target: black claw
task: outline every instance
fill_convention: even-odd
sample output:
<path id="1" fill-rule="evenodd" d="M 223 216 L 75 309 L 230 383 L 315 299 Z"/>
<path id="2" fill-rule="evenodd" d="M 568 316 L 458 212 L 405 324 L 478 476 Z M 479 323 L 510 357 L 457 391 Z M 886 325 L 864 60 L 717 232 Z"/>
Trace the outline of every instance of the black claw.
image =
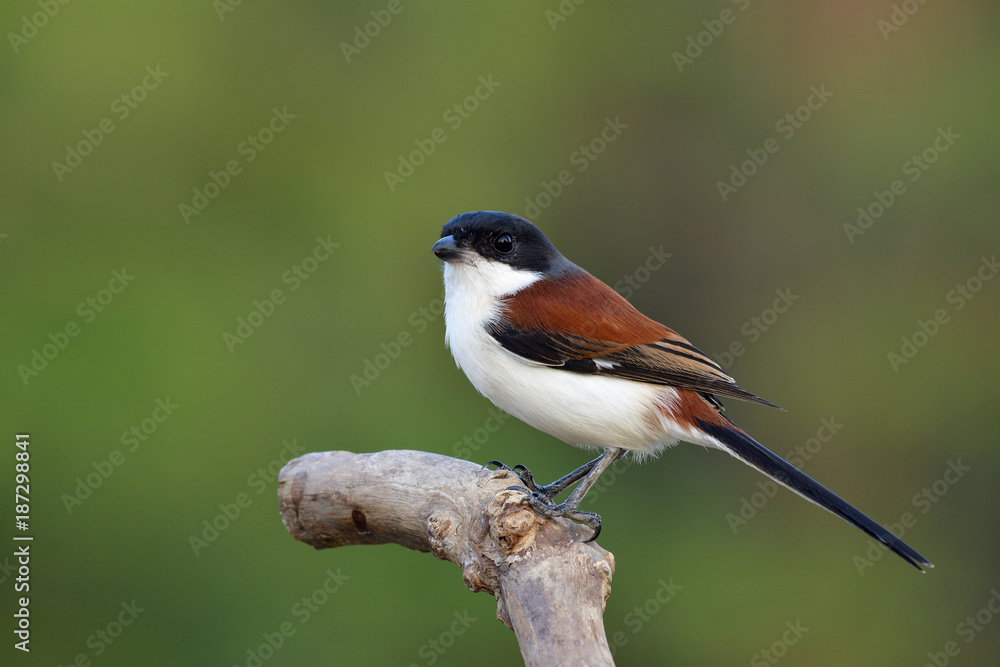
<path id="1" fill-rule="evenodd" d="M 529 490 L 533 491 L 539 491 L 540 489 L 536 483 L 530 470 L 522 464 L 518 464 L 508 469 L 516 475 Z"/>
<path id="2" fill-rule="evenodd" d="M 594 542 L 601 533 L 602 521 L 599 514 L 587 512 L 581 512 L 568 507 L 564 504 L 556 505 L 544 494 L 535 492 L 528 496 L 526 501 L 538 515 L 551 519 L 558 518 L 567 518 L 575 522 L 588 525 L 594 532 L 585 542 Z"/>
<path id="3" fill-rule="evenodd" d="M 512 469 L 507 466 L 503 463 L 499 461 L 494 460 L 490 460 L 483 464 L 482 468 L 485 469 L 491 466 L 496 466 L 498 470 L 504 470 L 511 471 Z"/>
<path id="4" fill-rule="evenodd" d="M 518 465 L 514 466 L 512 470 L 520 477 L 526 480 L 530 480 L 534 485 L 533 475 L 529 469 L 519 463 Z"/>

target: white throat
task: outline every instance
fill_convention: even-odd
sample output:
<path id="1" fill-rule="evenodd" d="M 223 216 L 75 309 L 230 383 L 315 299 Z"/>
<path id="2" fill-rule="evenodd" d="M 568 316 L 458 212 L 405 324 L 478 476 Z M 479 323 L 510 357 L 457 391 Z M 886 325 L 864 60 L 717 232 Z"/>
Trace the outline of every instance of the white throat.
<path id="1" fill-rule="evenodd" d="M 542 278 L 542 273 L 514 269 L 506 264 L 477 257 L 464 262 L 444 263 L 446 343 L 452 351 L 459 367 L 467 370 L 473 358 L 480 353 L 483 345 L 495 343 L 486 331 L 486 324 L 499 316 L 501 299 L 517 292 Z"/>
<path id="2" fill-rule="evenodd" d="M 469 289 L 489 297 L 498 298 L 513 294 L 542 278 L 542 273 L 515 269 L 505 263 L 474 257 L 463 262 L 445 263 L 444 270 L 444 278 L 446 293 L 452 288 Z"/>

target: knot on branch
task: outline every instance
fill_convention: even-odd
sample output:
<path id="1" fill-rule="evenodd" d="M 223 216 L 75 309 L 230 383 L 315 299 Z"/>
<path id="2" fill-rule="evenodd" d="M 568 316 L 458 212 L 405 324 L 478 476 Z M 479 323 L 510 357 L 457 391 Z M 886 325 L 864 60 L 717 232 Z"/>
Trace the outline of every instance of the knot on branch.
<path id="1" fill-rule="evenodd" d="M 453 562 L 462 568 L 464 586 L 473 592 L 486 591 L 492 593 L 499 581 L 499 572 L 495 564 L 482 556 L 482 551 L 475 549 L 463 527 L 473 534 L 484 534 L 488 529 L 484 520 L 476 521 L 476 517 L 468 517 L 467 526 L 463 526 L 462 517 L 452 506 L 433 511 L 427 520 L 427 534 L 431 553 L 440 559 Z"/>
<path id="2" fill-rule="evenodd" d="M 536 514 L 527 502 L 528 494 L 522 491 L 511 489 L 504 489 L 495 495 L 486 510 L 492 537 L 496 545 L 498 560 L 502 562 L 525 552 L 533 546 L 539 527 L 550 520 Z"/>

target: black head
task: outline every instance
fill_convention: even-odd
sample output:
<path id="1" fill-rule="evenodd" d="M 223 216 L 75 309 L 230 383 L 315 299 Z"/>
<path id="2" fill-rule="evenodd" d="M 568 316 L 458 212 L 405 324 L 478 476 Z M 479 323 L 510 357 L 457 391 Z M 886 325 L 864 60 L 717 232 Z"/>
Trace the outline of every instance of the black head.
<path id="1" fill-rule="evenodd" d="M 461 261 L 473 252 L 486 259 L 505 263 L 516 269 L 548 273 L 570 265 L 539 229 L 526 220 L 511 214 L 491 211 L 477 211 L 460 214 L 444 225 L 440 240 L 433 246 L 433 252 L 444 261 Z"/>

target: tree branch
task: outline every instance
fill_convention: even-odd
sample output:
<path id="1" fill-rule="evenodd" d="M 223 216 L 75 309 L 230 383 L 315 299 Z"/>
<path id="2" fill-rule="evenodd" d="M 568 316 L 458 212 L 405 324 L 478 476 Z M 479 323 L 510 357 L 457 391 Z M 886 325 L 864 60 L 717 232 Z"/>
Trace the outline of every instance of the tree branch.
<path id="1" fill-rule="evenodd" d="M 283 523 L 295 538 L 319 549 L 350 545 L 394 543 L 415 550 L 429 552 L 462 568 L 464 585 L 472 591 L 486 590 L 497 598 L 497 617 L 515 632 L 526 665 L 613 665 L 602 619 L 614 566 L 613 555 L 594 543 L 584 543 L 591 531 L 566 519 L 551 520 L 537 515 L 524 501 L 526 493 L 507 488 L 522 482 L 508 471 L 489 471 L 474 463 L 430 453 L 407 450 L 392 450 L 367 455 L 340 451 L 308 454 L 291 461 L 280 472 L 278 496 Z"/>

